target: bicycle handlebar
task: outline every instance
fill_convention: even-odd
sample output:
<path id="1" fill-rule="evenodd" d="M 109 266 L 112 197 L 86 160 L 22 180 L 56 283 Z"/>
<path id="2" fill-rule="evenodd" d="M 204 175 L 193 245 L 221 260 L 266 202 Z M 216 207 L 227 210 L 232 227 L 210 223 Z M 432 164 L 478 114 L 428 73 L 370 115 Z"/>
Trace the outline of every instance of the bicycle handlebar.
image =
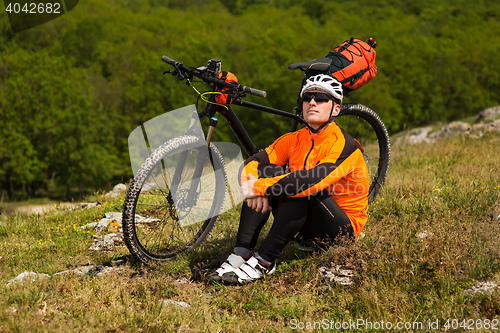
<path id="1" fill-rule="evenodd" d="M 183 65 L 178 62 L 165 55 L 163 57 L 162 55 L 162 60 L 168 64 L 175 67 L 176 66 L 179 64 L 179 65 Z"/>
<path id="2" fill-rule="evenodd" d="M 189 74 L 197 77 L 201 79 L 206 82 L 212 83 L 228 88 L 236 88 L 237 91 L 250 94 L 261 97 L 265 98 L 267 95 L 266 91 L 261 90 L 245 86 L 239 84 L 235 84 L 229 83 L 205 72 L 206 71 L 200 71 L 192 67 L 186 67 L 181 63 L 172 59 L 165 55 L 161 57 L 163 61 L 168 64 Z"/>

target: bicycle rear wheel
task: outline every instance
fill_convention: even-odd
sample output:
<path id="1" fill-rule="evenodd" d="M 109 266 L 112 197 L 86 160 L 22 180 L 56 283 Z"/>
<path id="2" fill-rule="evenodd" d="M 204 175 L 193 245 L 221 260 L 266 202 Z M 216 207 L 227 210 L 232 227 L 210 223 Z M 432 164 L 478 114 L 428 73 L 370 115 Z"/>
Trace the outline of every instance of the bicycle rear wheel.
<path id="1" fill-rule="evenodd" d="M 342 105 L 341 111 L 339 115 L 336 119 L 336 123 L 354 138 L 359 141 L 364 151 L 363 155 L 367 164 L 369 173 L 370 183 L 368 198 L 369 203 L 373 202 L 380 190 L 386 178 L 390 161 L 390 142 L 388 133 L 385 126 L 380 118 L 374 111 L 363 105 L 352 103 L 347 103 Z"/>
<path id="2" fill-rule="evenodd" d="M 130 186 L 124 204 L 122 222 L 125 242 L 130 251 L 137 259 L 146 264 L 151 262 L 171 260 L 178 254 L 199 245 L 206 237 L 214 226 L 222 209 L 226 193 L 226 172 L 223 157 L 212 143 L 209 148 L 204 141 L 196 136 L 186 135 L 168 141 L 153 152 L 142 165 Z M 198 166 L 199 177 L 193 177 Z M 194 178 L 198 181 L 192 186 Z M 194 190 L 194 195 L 187 195 Z"/>

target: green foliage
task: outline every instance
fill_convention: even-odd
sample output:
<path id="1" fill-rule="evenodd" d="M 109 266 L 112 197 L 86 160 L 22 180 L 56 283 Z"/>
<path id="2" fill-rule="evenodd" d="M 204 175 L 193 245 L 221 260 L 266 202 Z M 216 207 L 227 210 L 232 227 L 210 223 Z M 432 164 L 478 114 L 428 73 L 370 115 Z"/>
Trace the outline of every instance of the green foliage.
<path id="1" fill-rule="evenodd" d="M 100 112 L 100 108 L 92 103 L 94 88 L 86 82 L 86 75 L 85 71 L 70 67 L 65 59 L 48 55 L 45 51 L 39 52 L 25 51 L 18 57 L 10 56 L 6 62 L 13 71 L 4 82 L 4 86 L 0 93 L 0 109 L 4 124 L 0 129 L 2 173 L 6 176 L 2 181 L 29 187 L 30 194 L 34 195 L 37 187 L 46 186 L 49 179 L 54 178 L 67 188 L 81 184 L 95 186 L 110 179 L 112 166 L 113 141 L 110 128 L 106 126 L 105 118 Z M 30 68 L 38 68 L 35 73 Z"/>
<path id="2" fill-rule="evenodd" d="M 12 195 L 21 188 L 45 187 L 53 180 L 70 187 L 104 186 L 108 180 L 128 179 L 131 175 L 128 158 L 127 136 L 137 125 L 163 113 L 195 102 L 196 94 L 182 83 L 161 74 L 169 67 L 159 59 L 165 54 L 190 66 L 204 66 L 209 58 L 222 59 L 224 69 L 235 73 L 242 84 L 268 91 L 267 100 L 249 97 L 251 101 L 293 112 L 302 77 L 302 73 L 286 70 L 287 64 L 325 56 L 330 49 L 352 36 L 363 38 L 374 36 L 378 42 L 377 55 L 378 75 L 370 84 L 351 94 L 348 101 L 366 104 L 380 115 L 392 133 L 405 128 L 422 125 L 436 120 L 445 121 L 477 114 L 479 110 L 499 103 L 500 80 L 498 56 L 500 52 L 500 5 L 493 1 L 485 0 L 473 2 L 444 0 L 403 2 L 386 0 L 375 3 L 367 0 L 349 1 L 306 0 L 294 1 L 226 0 L 113 1 L 91 0 L 82 2 L 67 14 L 43 25 L 14 34 L 10 30 L 6 13 L 0 12 L 0 118 L 4 126 L 0 131 L 0 189 L 8 189 Z M 257 145 L 262 148 L 290 129 L 290 119 L 237 108 L 237 113 Z M 227 126 L 220 125 L 215 140 L 236 140 Z"/>

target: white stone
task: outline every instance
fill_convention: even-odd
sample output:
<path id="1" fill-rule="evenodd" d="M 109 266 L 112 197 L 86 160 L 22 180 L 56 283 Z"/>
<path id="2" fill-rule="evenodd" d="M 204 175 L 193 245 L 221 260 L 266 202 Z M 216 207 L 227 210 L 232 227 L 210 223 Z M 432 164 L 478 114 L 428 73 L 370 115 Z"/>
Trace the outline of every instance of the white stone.
<path id="1" fill-rule="evenodd" d="M 100 265 L 88 265 L 86 266 L 82 266 L 74 269 L 62 271 L 54 274 L 55 276 L 60 275 L 70 274 L 71 273 L 76 274 L 81 276 L 86 275 L 92 273 L 92 275 L 96 275 L 107 274 L 113 271 L 122 271 L 124 267 L 107 267 Z"/>
<path id="2" fill-rule="evenodd" d="M 417 238 L 421 239 L 432 236 L 434 234 L 431 232 L 427 231 L 423 231 L 416 235 Z"/>
<path id="3" fill-rule="evenodd" d="M 16 283 L 33 282 L 39 279 L 45 279 L 49 277 L 51 277 L 47 274 L 31 272 L 24 272 L 20 274 L 15 278 L 10 280 L 6 285 L 8 286 L 13 284 Z"/>
<path id="4" fill-rule="evenodd" d="M 120 223 L 121 225 L 122 217 L 122 213 L 120 212 L 107 212 L 109 213 L 105 213 L 105 217 L 110 220 L 114 220 Z"/>
<path id="5" fill-rule="evenodd" d="M 334 268 L 320 267 L 319 271 L 322 276 L 329 281 L 337 283 L 343 285 L 351 285 L 354 283 L 351 279 L 354 275 L 356 271 L 349 269 L 345 269 L 338 265 Z"/>
<path id="6" fill-rule="evenodd" d="M 495 289 L 499 287 L 496 283 L 490 281 L 488 282 L 479 282 L 470 289 L 464 291 L 464 293 L 469 295 L 473 295 L 481 293 L 492 293 Z"/>
<path id="7" fill-rule="evenodd" d="M 127 189 L 125 184 L 117 184 L 113 189 L 113 190 L 106 194 L 105 193 L 105 197 L 115 197 L 125 193 Z"/>
<path id="8" fill-rule="evenodd" d="M 189 284 L 190 282 L 190 280 L 188 278 L 184 277 L 181 278 L 176 280 L 175 279 L 174 283 L 179 284 Z"/>
<path id="9" fill-rule="evenodd" d="M 120 246 L 124 245 L 123 235 L 120 231 L 119 233 L 109 233 L 102 236 L 98 235 L 98 236 L 94 238 L 94 242 L 89 248 L 89 250 L 98 251 L 109 251 L 113 250 L 116 246 Z"/>
<path id="10" fill-rule="evenodd" d="M 70 270 L 67 270 L 56 273 L 53 275 L 63 275 L 71 273 L 77 274 L 81 276 L 85 275 L 86 274 L 96 266 L 94 265 L 86 265 L 88 266 L 84 266 Z"/>
<path id="11" fill-rule="evenodd" d="M 167 299 L 168 300 L 163 300 L 163 304 L 164 306 L 168 306 L 172 305 L 177 307 L 180 308 L 189 308 L 190 306 L 188 303 L 180 301 L 178 301 Z"/>
<path id="12" fill-rule="evenodd" d="M 93 223 L 89 223 L 80 227 L 80 229 L 92 229 L 96 227 L 98 223 L 99 222 L 91 222 Z"/>

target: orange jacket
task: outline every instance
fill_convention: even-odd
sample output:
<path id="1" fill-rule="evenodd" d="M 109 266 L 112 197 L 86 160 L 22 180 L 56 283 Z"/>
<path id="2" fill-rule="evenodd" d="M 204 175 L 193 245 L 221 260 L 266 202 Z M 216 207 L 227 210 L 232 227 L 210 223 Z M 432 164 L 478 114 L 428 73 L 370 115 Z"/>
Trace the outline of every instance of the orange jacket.
<path id="1" fill-rule="evenodd" d="M 305 197 L 327 189 L 350 219 L 356 236 L 360 233 L 367 220 L 369 182 L 368 169 L 358 143 L 334 122 L 318 134 L 314 135 L 306 128 L 283 135 L 267 148 L 248 159 L 241 175 L 241 182 L 247 181 L 250 173 L 258 178 L 254 185 L 254 192 L 260 196 L 274 196 Z M 283 172 L 284 168 L 278 167 L 288 165 L 288 172 Z M 277 167 L 282 172 L 276 173 Z"/>

